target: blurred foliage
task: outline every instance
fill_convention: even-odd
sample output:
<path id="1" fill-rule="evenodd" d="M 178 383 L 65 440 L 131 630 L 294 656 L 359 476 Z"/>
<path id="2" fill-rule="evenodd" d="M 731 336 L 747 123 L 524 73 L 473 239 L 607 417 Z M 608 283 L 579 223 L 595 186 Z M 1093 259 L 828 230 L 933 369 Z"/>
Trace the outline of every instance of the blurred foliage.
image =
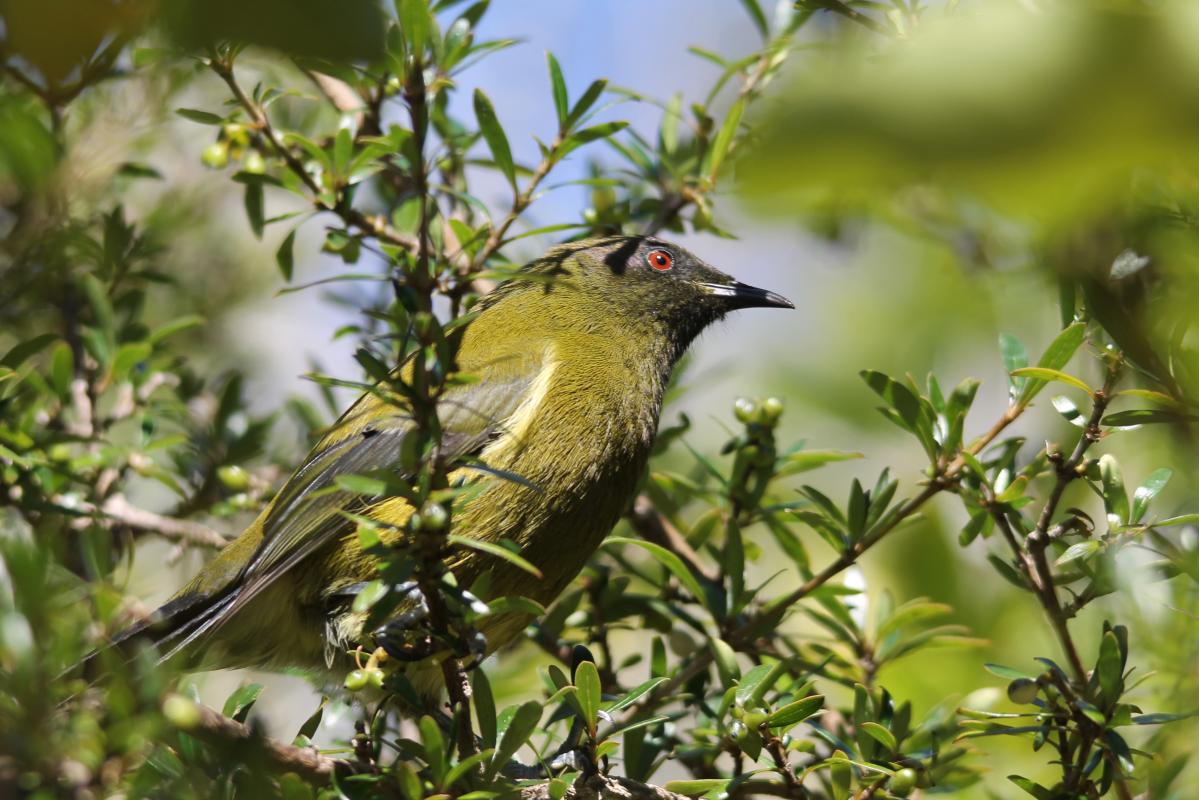
<path id="1" fill-rule="evenodd" d="M 740 2 L 762 45 L 734 58 L 693 48 L 720 73 L 705 99 L 669 98 L 655 132 L 610 117 L 607 101 L 658 102 L 602 80 L 569 88 L 556 57 L 546 54 L 545 130 L 537 163 L 519 163 L 486 87 L 457 98 L 459 75 L 516 41 L 476 38 L 488 2 L 225 4 L 3 2 L 0 186 L 0 577 L 0 790 L 18 796 L 559 797 L 605 772 L 703 797 L 887 798 L 939 793 L 1055 798 L 1192 796 L 1199 564 L 1198 507 L 1183 494 L 1164 502 L 1169 482 L 1196 484 L 1189 429 L 1196 415 L 1195 280 L 1189 141 L 1195 126 L 1194 8 L 1184 3 L 1049 4 L 785 1 L 770 15 L 754 0 Z M 834 238 L 878 229 L 948 270 L 963 293 L 980 274 L 1034 270 L 1050 279 L 1030 282 L 1059 329 L 1029 354 L 1033 336 L 1004 334 L 997 349 L 1010 382 L 998 389 L 862 370 L 863 388 L 922 461 L 922 474 L 882 473 L 823 490 L 809 472 L 853 465 L 861 453 L 779 442 L 784 407 L 776 397 L 738 400 L 720 453 L 696 451 L 689 418 L 665 425 L 636 504 L 576 582 L 527 629 L 525 646 L 552 662 L 532 681 L 518 651 L 483 670 L 472 658 L 480 619 L 530 604 L 524 597 L 482 604 L 442 566 L 460 496 L 436 458 L 436 397 L 457 380 L 450 334 L 481 294 L 514 269 L 506 253 L 523 237 L 666 230 L 732 235 L 714 208 L 735 167 L 751 201 Z M 144 651 L 130 659 L 101 649 L 106 679 L 93 685 L 70 668 L 140 614 L 121 584 L 134 549 L 148 537 L 173 542 L 169 558 L 218 546 L 269 499 L 289 458 L 337 414 L 336 387 L 387 393 L 419 420 L 410 483 L 357 475 L 343 489 L 405 497 L 416 509 L 405 548 L 383 548 L 367 523 L 359 538 L 378 555 L 380 575 L 354 602 L 384 620 L 416 583 L 432 607 L 423 637 L 448 645 L 447 704 L 429 708 L 370 641 L 332 700 L 354 703 L 355 734 L 318 760 L 310 748 L 330 704 L 322 700 L 288 747 L 245 725 L 263 687 L 242 685 L 216 713 Z M 346 269 L 318 282 L 355 315 L 334 337 L 354 341 L 360 376 L 313 374 L 323 402 L 294 399 L 267 414 L 249 410 L 244 378 L 207 353 L 207 320 L 245 289 L 217 231 L 175 186 L 152 211 L 138 193 L 163 177 L 136 145 L 89 172 L 90 134 L 129 95 L 165 139 L 164 107 L 211 134 L 189 154 L 237 192 L 252 235 L 282 230 L 274 261 L 290 292 L 308 229 Z M 957 506 L 960 547 L 988 562 L 988 579 L 1045 620 L 983 671 L 981 640 L 947 603 L 887 587 L 864 592 L 858 562 L 874 546 L 897 539 L 939 501 Z M 572 218 L 531 223 L 529 212 L 570 154 L 588 159 L 587 205 Z M 949 647 L 975 667 L 968 680 L 934 680 L 940 701 L 923 709 L 894 688 L 912 664 L 938 665 Z M 1171 461 L 1126 484 L 1119 441 L 1146 442 L 1161 428 L 1176 442 Z M 927 297 L 914 290 L 875 299 L 892 338 Z M 942 346 L 982 304 L 963 298 L 939 319 L 928 345 Z M 1032 443 L 1017 430 L 1032 415 L 1057 418 L 1056 441 Z M 1009 780 L 986 769 L 1005 736 L 1021 745 Z M 480 175 L 507 186 L 507 204 L 479 200 Z M 1134 601 L 1151 582 L 1169 599 L 1160 610 Z M 180 254 L 209 252 L 205 276 L 180 266 Z M 932 562 L 909 571 L 943 580 L 952 565 Z M 787 89 L 765 92 L 786 64 L 794 75 Z M 986 391 L 993 418 L 967 418 Z M 401 358 L 415 365 L 405 380 L 389 369 Z"/>

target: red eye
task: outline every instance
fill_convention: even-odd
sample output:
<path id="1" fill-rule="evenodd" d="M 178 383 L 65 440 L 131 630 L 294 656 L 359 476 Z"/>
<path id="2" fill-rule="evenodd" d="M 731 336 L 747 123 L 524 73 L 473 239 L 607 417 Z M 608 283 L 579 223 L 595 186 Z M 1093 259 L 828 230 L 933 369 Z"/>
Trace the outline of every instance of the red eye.
<path id="1" fill-rule="evenodd" d="M 671 269 L 673 265 L 673 258 L 671 254 L 664 250 L 658 249 L 650 252 L 647 256 L 647 261 L 650 267 L 657 271 L 667 271 Z"/>

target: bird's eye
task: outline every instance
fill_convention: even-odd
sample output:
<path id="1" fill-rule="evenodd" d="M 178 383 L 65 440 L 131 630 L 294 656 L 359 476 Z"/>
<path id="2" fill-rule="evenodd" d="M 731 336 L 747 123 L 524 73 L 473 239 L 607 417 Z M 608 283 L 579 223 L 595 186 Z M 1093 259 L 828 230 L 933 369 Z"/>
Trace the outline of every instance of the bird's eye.
<path id="1" fill-rule="evenodd" d="M 671 269 L 673 265 L 673 258 L 671 254 L 664 250 L 658 249 L 650 252 L 647 256 L 647 262 L 652 269 L 663 272 Z"/>

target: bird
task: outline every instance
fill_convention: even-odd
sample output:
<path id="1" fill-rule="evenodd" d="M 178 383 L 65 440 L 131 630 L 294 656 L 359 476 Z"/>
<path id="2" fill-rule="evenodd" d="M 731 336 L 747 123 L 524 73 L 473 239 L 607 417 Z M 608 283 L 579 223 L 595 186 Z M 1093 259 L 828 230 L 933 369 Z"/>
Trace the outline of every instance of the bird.
<path id="1" fill-rule="evenodd" d="M 630 504 L 652 449 L 665 390 L 678 359 L 703 330 L 733 310 L 755 307 L 795 308 L 781 295 L 739 282 L 679 246 L 651 236 L 620 235 L 585 239 L 554 247 L 481 299 L 461 335 L 456 366 L 475 379 L 448 387 L 437 402 L 442 459 L 471 458 L 481 469 L 457 468 L 449 476 L 452 485 L 479 484 L 452 517 L 452 533 L 490 543 L 508 542 L 540 575 L 480 549 L 453 547 L 445 563 L 459 587 L 483 586 L 481 600 L 519 595 L 546 606 L 576 577 Z M 380 632 L 366 629 L 367 613 L 353 609 L 356 591 L 378 576 L 376 556 L 362 548 L 349 512 L 380 522 L 383 544 L 397 544 L 414 509 L 399 497 L 364 498 L 343 488 L 337 478 L 387 469 L 403 479 L 400 451 L 415 427 L 411 412 L 367 391 L 332 425 L 253 523 L 215 555 L 188 584 L 158 610 L 114 638 L 115 643 L 152 642 L 160 659 L 191 669 L 233 668 L 296 669 L 330 677 L 346 670 L 353 650 Z M 490 654 L 518 637 L 532 619 L 527 612 L 513 611 L 482 618 L 482 651 Z M 439 671 L 412 672 L 421 692 L 434 692 Z"/>

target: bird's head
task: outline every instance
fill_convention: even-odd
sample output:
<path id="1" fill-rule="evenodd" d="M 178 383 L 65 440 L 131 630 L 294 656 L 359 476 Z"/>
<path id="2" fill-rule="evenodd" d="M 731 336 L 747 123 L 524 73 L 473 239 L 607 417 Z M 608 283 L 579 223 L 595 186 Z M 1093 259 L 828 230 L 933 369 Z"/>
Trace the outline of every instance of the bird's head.
<path id="1" fill-rule="evenodd" d="M 793 304 L 781 295 L 740 282 L 713 267 L 680 246 L 652 237 L 638 236 L 613 236 L 580 240 L 554 248 L 525 270 L 525 288 L 509 290 L 540 293 L 539 308 L 571 325 L 593 325 L 611 321 L 630 330 L 650 329 L 657 335 L 666 337 L 680 352 L 707 326 L 733 310 L 756 307 L 794 308 Z"/>

